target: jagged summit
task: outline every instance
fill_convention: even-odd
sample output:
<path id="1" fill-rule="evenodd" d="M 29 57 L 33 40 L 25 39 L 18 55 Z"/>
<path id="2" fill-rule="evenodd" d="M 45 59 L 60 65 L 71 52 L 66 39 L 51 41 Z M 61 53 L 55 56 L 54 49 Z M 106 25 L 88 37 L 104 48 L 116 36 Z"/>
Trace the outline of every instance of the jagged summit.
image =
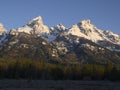
<path id="1" fill-rule="evenodd" d="M 40 16 L 35 17 L 37 18 L 31 19 L 35 21 L 40 20 L 42 21 L 42 17 Z"/>
<path id="2" fill-rule="evenodd" d="M 82 30 L 96 30 L 98 28 L 94 27 L 96 26 L 92 24 L 91 20 L 87 19 L 89 20 L 84 20 L 77 24 Z"/>
<path id="3" fill-rule="evenodd" d="M 66 30 L 66 28 L 63 24 L 60 24 L 56 25 L 56 29 L 57 28 L 60 30 Z"/>
<path id="4" fill-rule="evenodd" d="M 82 25 L 87 24 L 91 24 L 91 20 L 89 19 L 85 20 L 83 20 L 80 22 Z"/>
<path id="5" fill-rule="evenodd" d="M 0 44 L 1 46 L 2 42 L 5 42 L 6 35 L 7 31 L 1 22 L 0 25 Z"/>
<path id="6" fill-rule="evenodd" d="M 22 27 L 16 29 L 12 29 L 8 34 L 2 34 L 6 32 L 6 31 L 3 25 L 1 23 L 0 26 L 0 55 L 1 57 L 8 56 L 12 57 L 37 58 L 40 60 L 45 60 L 43 59 L 50 60 L 59 60 L 63 61 L 68 60 L 66 61 L 67 63 L 70 59 L 70 62 L 93 63 L 93 62 L 98 63 L 103 63 L 108 62 L 105 60 L 109 60 L 111 62 L 115 62 L 120 63 L 120 35 L 114 33 L 110 31 L 104 31 L 100 29 L 99 29 L 89 20 L 84 20 L 77 24 L 76 24 L 69 28 L 66 28 L 64 25 L 60 24 L 57 25 L 51 28 L 49 28 L 43 23 L 41 15 L 37 17 L 31 20 L 25 25 Z M 101 62 L 100 59 L 99 59 L 101 56 Z"/>
<path id="7" fill-rule="evenodd" d="M 63 31 L 67 29 L 63 24 L 59 24 L 55 26 L 50 28 L 52 30 L 56 30 Z"/>
<path id="8" fill-rule="evenodd" d="M 27 23 L 28 26 L 33 27 L 34 25 L 38 25 L 39 26 L 43 25 L 42 17 L 40 16 L 37 17 L 31 20 Z"/>
<path id="9" fill-rule="evenodd" d="M 104 41 L 109 42 L 115 44 L 119 44 L 120 46 L 120 38 L 118 34 L 114 34 L 113 32 L 109 31 L 104 31 L 100 29 L 99 29 L 93 24 L 92 23 L 90 20 L 84 20 L 79 23 L 74 25 L 70 28 L 68 30 L 67 35 L 71 34 L 72 35 L 84 38 L 92 41 L 93 42 L 97 43 L 97 45 L 99 41 Z"/>
<path id="10" fill-rule="evenodd" d="M 31 20 L 25 25 L 22 27 L 15 30 L 16 29 L 14 29 L 10 31 L 15 33 L 10 33 L 16 35 L 19 33 L 19 32 L 23 32 L 28 34 L 32 34 L 41 35 L 46 34 L 50 32 L 49 28 L 45 25 L 43 24 L 42 17 L 40 16 L 37 17 Z M 17 34 L 16 34 L 16 33 L 17 33 Z"/>
<path id="11" fill-rule="evenodd" d="M 7 32 L 7 31 L 3 25 L 4 24 L 0 23 L 0 35 L 1 35 Z"/>
<path id="12" fill-rule="evenodd" d="M 114 36 L 119 37 L 119 35 L 114 33 L 109 30 L 107 30 L 103 32 L 105 33 L 105 34 L 109 36 Z"/>
<path id="13" fill-rule="evenodd" d="M 49 28 L 45 25 L 44 24 L 41 16 L 37 16 L 39 17 L 34 18 L 27 23 L 27 24 L 22 27 L 16 29 L 12 29 L 10 32 L 11 35 L 19 35 L 19 33 L 25 33 L 31 35 L 35 35 L 40 36 L 46 40 L 46 41 L 50 42 L 54 42 L 54 41 L 59 39 L 56 39 L 60 36 L 67 36 L 71 35 L 75 36 L 79 38 L 81 38 L 81 37 L 89 40 L 95 43 L 99 44 L 99 42 L 110 43 L 120 45 L 120 35 L 116 34 L 112 33 L 114 32 L 108 31 L 104 31 L 100 29 L 97 28 L 91 21 L 91 20 L 87 19 L 89 20 L 84 20 L 79 23 L 74 25 L 70 28 L 66 28 L 64 25 L 60 24 L 57 25 L 53 27 Z M 0 32 L 1 36 L 5 31 L 6 33 L 6 31 L 2 24 L 0 24 Z M 100 44 L 101 46 L 101 43 Z M 107 44 L 106 45 L 107 47 Z"/>
<path id="14" fill-rule="evenodd" d="M 3 27 L 3 25 L 4 24 L 0 23 L 0 27 Z"/>

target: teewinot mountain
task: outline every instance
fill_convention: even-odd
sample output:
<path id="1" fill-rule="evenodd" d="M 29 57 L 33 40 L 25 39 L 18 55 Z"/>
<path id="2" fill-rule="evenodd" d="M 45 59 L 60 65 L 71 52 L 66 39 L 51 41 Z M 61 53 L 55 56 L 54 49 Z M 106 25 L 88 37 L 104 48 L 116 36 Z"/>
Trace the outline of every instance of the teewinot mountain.
<path id="1" fill-rule="evenodd" d="M 45 25 L 44 24 L 41 17 L 40 16 L 33 19 L 27 23 L 27 24 L 20 28 L 14 29 L 12 29 L 8 32 L 1 23 L 0 26 L 0 57 L 2 58 L 6 57 L 15 58 L 26 58 L 38 60 L 45 60 L 51 63 L 57 63 L 61 62 L 72 63 L 81 63 L 100 64 L 105 64 L 109 62 L 116 64 L 120 64 L 120 35 L 119 35 L 107 30 L 105 31 L 99 29 L 94 25 L 92 24 L 90 20 L 84 20 L 79 23 L 72 26 L 73 27 L 67 28 L 61 24 L 59 24 L 53 27 L 49 28 Z"/>

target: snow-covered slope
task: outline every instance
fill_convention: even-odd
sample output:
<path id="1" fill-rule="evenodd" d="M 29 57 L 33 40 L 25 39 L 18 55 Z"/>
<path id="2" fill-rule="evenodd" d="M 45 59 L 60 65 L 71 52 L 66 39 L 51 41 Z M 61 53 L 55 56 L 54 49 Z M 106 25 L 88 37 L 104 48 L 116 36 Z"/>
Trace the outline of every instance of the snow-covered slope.
<path id="1" fill-rule="evenodd" d="M 104 47 L 105 47 L 109 46 L 107 47 L 113 48 L 112 45 L 116 45 L 120 46 L 120 35 L 116 34 L 113 33 L 113 32 L 106 30 L 106 31 L 99 29 L 94 25 L 92 23 L 90 20 L 84 20 L 79 23 L 74 25 L 70 28 L 66 28 L 64 25 L 60 24 L 57 25 L 53 27 L 49 28 L 45 25 L 44 24 L 42 20 L 42 17 L 40 16 L 37 17 L 29 21 L 27 24 L 20 28 L 14 29 L 13 29 L 8 33 L 11 35 L 17 35 L 22 32 L 23 32 L 30 35 L 35 35 L 39 36 L 43 38 L 47 41 L 49 42 L 53 42 L 58 39 L 59 36 L 67 36 L 71 35 L 75 36 L 79 38 L 81 38 L 81 37 L 89 40 Z M 0 24 L 0 35 L 1 35 L 6 32 L 6 31 L 2 24 Z M 68 39 L 69 41 L 69 37 L 67 37 Z"/>
<path id="2" fill-rule="evenodd" d="M 0 26 L 0 56 L 20 57 L 29 58 L 36 58 L 40 60 L 53 60 L 53 62 L 57 60 L 60 61 L 74 62 L 89 63 L 97 63 L 104 64 L 108 62 L 120 63 L 120 35 L 119 35 L 107 30 L 106 31 L 99 29 L 94 25 L 92 23 L 90 20 L 84 20 L 79 23 L 72 26 L 73 27 L 67 28 L 61 24 L 59 24 L 53 27 L 49 28 L 43 23 L 41 16 L 39 16 L 31 20 L 25 25 L 22 27 L 15 29 L 10 30 L 10 32 L 6 33 L 6 31 L 3 25 L 1 23 Z"/>
<path id="3" fill-rule="evenodd" d="M 94 42 L 97 42 L 99 40 L 103 40 L 104 39 L 103 36 L 100 35 L 103 34 L 101 30 L 97 29 L 91 22 L 90 20 L 83 20 L 83 21 L 79 23 L 74 25 L 68 30 L 68 34 L 74 35 L 88 39 Z"/>
<path id="4" fill-rule="evenodd" d="M 50 28 L 51 32 L 51 34 L 58 35 L 63 32 L 67 29 L 64 25 L 60 24 L 59 24 L 55 26 Z"/>
<path id="5" fill-rule="evenodd" d="M 94 25 L 92 24 L 90 20 L 84 20 L 79 23 L 72 26 L 71 28 L 67 29 L 64 25 L 60 24 L 59 24 L 55 26 L 50 28 L 50 29 L 45 25 L 44 24 L 42 20 L 42 17 L 40 16 L 37 17 L 28 22 L 27 24 L 20 28 L 16 29 L 12 29 L 10 32 L 10 34 L 15 35 L 19 34 L 19 32 L 23 32 L 29 34 L 36 34 L 36 35 L 44 37 L 46 40 L 50 42 L 55 40 L 57 37 L 58 36 L 61 34 L 70 35 L 68 34 L 74 35 L 80 37 L 84 37 L 82 38 L 88 39 L 96 43 L 98 43 L 100 41 L 107 41 L 114 44 L 120 44 L 120 36 L 109 31 L 104 31 L 99 29 Z"/>
<path id="6" fill-rule="evenodd" d="M 107 30 L 105 31 L 103 31 L 103 32 L 108 39 L 112 42 L 116 44 L 119 44 L 120 46 L 120 36 L 119 35 Z"/>
<path id="7" fill-rule="evenodd" d="M 7 32 L 3 25 L 3 24 L 0 23 L 0 35 L 1 35 Z"/>
<path id="8" fill-rule="evenodd" d="M 34 19 L 27 23 L 27 26 L 31 27 L 33 30 L 34 31 L 30 31 L 33 33 L 42 35 L 45 34 L 49 34 L 50 32 L 49 28 L 45 25 L 44 24 L 42 20 L 42 18 L 43 17 L 39 16 L 35 18 Z"/>
<path id="9" fill-rule="evenodd" d="M 10 32 L 10 34 L 15 35 L 16 35 L 20 32 L 23 32 L 28 34 L 32 34 L 41 35 L 39 36 L 46 34 L 50 33 L 50 32 L 49 28 L 45 25 L 43 23 L 41 16 L 39 16 L 35 18 L 28 22 L 27 24 L 20 28 L 16 29 L 12 29 Z"/>
<path id="10" fill-rule="evenodd" d="M 114 44 L 120 44 L 120 39 L 119 35 L 115 34 L 112 32 L 108 31 L 104 31 L 99 29 L 92 24 L 90 20 L 83 20 L 83 21 L 79 23 L 72 26 L 68 31 L 68 32 L 65 33 L 73 35 L 80 37 L 84 37 L 82 38 L 88 39 L 96 43 L 98 43 L 98 41 L 107 41 Z"/>
<path id="11" fill-rule="evenodd" d="M 6 30 L 3 25 L 3 24 L 0 23 L 0 46 L 5 40 L 7 31 Z"/>
<path id="12" fill-rule="evenodd" d="M 55 26 L 50 28 L 50 32 L 47 36 L 46 40 L 50 42 L 53 42 L 59 35 L 67 30 L 67 29 L 64 25 L 60 24 L 59 24 Z"/>

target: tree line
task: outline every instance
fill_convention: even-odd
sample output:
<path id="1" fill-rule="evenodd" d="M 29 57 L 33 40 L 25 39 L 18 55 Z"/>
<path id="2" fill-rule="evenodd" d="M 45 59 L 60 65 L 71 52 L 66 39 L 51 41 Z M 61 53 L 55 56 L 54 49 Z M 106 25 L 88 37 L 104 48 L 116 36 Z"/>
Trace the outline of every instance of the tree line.
<path id="1" fill-rule="evenodd" d="M 0 58 L 0 79 L 32 79 L 49 80 L 108 80 L 119 81 L 120 79 L 120 68 L 116 66 L 111 63 L 107 63 L 106 65 L 88 64 L 72 64 L 64 63 L 54 64 L 46 62 L 40 60 L 36 60 L 20 59 Z"/>

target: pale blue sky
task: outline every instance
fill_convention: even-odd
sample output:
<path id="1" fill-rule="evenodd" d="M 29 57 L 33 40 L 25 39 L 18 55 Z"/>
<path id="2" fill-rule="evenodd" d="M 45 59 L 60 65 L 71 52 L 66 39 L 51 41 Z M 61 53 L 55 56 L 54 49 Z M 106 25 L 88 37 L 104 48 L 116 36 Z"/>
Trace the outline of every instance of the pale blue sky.
<path id="1" fill-rule="evenodd" d="M 38 16 L 42 16 L 43 18 L 44 23 L 50 27 L 56 25 L 60 23 L 64 24 L 66 27 L 70 27 L 74 24 L 78 23 L 82 20 L 86 19 L 90 19 L 98 28 L 105 30 L 110 30 L 116 33 L 119 33 L 120 35 L 120 0 L 0 0 L 0 22 L 4 24 L 4 25 L 8 30 L 12 28 L 17 28 L 22 26 L 27 23 L 27 22 L 33 18 Z"/>

